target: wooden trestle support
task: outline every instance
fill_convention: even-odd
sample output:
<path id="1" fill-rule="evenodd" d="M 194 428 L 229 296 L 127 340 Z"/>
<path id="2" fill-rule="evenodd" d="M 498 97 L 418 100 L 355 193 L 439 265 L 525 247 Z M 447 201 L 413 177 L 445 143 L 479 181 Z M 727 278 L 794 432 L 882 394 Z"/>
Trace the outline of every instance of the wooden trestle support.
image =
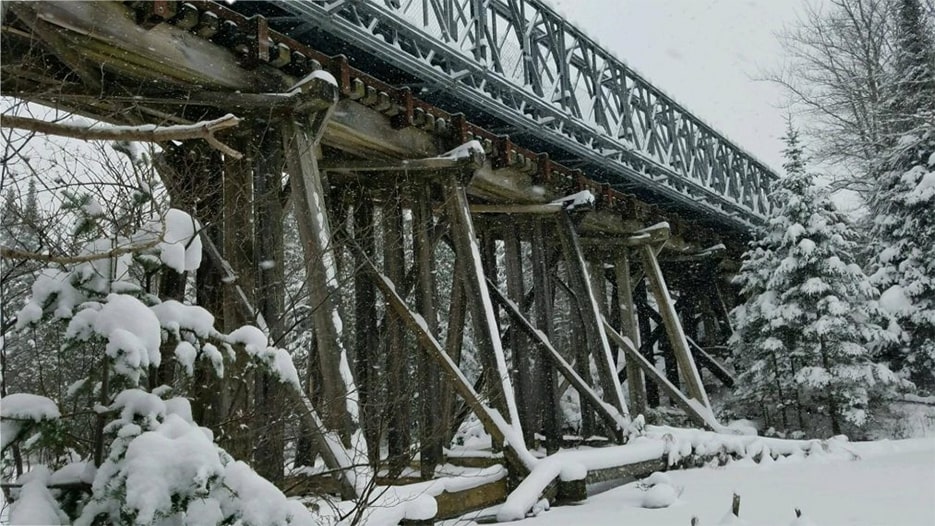
<path id="1" fill-rule="evenodd" d="M 495 491 L 517 484 L 538 461 L 532 450 L 558 451 L 566 434 L 605 436 L 608 443 L 625 444 L 634 428 L 634 418 L 663 403 L 659 389 L 699 427 L 716 428 L 698 364 L 712 373 L 710 380 L 731 384 L 732 376 L 707 349 L 722 343 L 730 329 L 716 283 L 722 256 L 737 256 L 737 245 L 728 239 L 729 250 L 701 250 L 720 242 L 720 236 L 632 196 L 621 194 L 484 130 L 351 68 L 343 57 L 326 57 L 267 28 L 263 18 L 246 19 L 212 2 L 21 3 L 5 6 L 4 35 L 9 52 L 28 44 L 30 61 L 38 56 L 74 73 L 60 91 L 48 91 L 47 70 L 30 70 L 35 63 L 4 58 L 4 65 L 18 63 L 20 73 L 4 69 L 3 93 L 122 123 L 190 122 L 232 111 L 242 117 L 241 134 L 227 138 L 247 156 L 196 169 L 169 162 L 161 171 L 174 206 L 187 208 L 210 227 L 202 234 L 215 278 L 226 275 L 222 304 L 225 329 L 256 322 L 274 338 L 282 337 L 283 276 L 267 275 L 263 259 L 283 259 L 283 216 L 291 207 L 302 245 L 314 346 L 307 372 L 309 392 L 290 392 L 304 429 L 328 467 L 340 473 L 337 490 L 345 498 L 359 498 L 378 463 L 398 477 L 418 449 L 421 478 L 431 478 L 445 457 L 455 429 L 473 413 L 503 455 L 511 477 Z M 581 429 L 571 429 L 559 402 L 567 390 L 580 400 Z M 195 144 L 166 147 L 182 159 L 198 155 L 220 161 L 220 155 Z M 495 498 L 464 499 L 464 507 L 489 505 Z M 380 459 L 380 443 L 387 443 L 389 456 Z"/>

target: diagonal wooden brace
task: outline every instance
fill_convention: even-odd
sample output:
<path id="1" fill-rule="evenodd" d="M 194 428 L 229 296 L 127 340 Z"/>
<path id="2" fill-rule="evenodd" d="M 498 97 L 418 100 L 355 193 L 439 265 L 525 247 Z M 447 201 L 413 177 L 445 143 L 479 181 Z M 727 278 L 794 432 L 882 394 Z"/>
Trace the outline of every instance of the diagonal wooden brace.
<path id="1" fill-rule="evenodd" d="M 560 374 L 578 391 L 580 397 L 590 403 L 597 413 L 603 420 L 606 426 L 620 442 L 623 437 L 623 428 L 627 423 L 626 419 L 611 405 L 604 402 L 588 384 L 561 355 L 554 347 L 544 333 L 533 325 L 522 313 L 516 304 L 505 297 L 492 281 L 488 279 L 488 284 L 495 300 L 502 306 L 513 321 L 526 333 L 531 337 L 534 343 L 544 351 L 542 355 L 551 361 Z"/>

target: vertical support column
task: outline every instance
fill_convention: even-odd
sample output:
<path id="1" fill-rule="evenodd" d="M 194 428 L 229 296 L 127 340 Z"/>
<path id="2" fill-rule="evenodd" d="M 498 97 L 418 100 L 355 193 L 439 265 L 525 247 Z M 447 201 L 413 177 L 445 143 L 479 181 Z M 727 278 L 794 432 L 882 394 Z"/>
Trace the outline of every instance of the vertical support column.
<path id="1" fill-rule="evenodd" d="M 655 343 L 651 326 L 650 308 L 647 303 L 647 292 L 644 280 L 640 278 L 637 283 L 634 292 L 634 300 L 638 321 L 638 330 L 640 338 L 640 346 L 636 348 L 646 359 L 650 363 L 655 367 L 656 362 L 654 349 Z M 651 381 L 646 384 L 646 403 L 648 408 L 657 407 L 660 405 L 659 387 Z"/>
<path id="2" fill-rule="evenodd" d="M 687 341 L 670 297 L 655 254 L 651 245 L 647 244 L 640 247 L 645 274 L 651 289 L 656 299 L 668 338 L 680 370 L 684 378 L 689 395 L 707 408 L 711 407 L 699 374 L 689 349 Z"/>
<path id="3" fill-rule="evenodd" d="M 410 393 L 406 387 L 412 384 L 409 380 L 409 352 L 405 343 L 405 327 L 399 315 L 388 309 L 385 320 L 386 350 L 386 365 L 385 378 L 386 392 L 385 417 L 388 424 L 387 437 L 389 472 L 391 477 L 397 476 L 409 462 L 408 453 L 411 442 L 410 429 Z M 394 186 L 390 194 L 388 194 L 382 210 L 384 265 L 383 273 L 393 284 L 402 284 L 405 280 L 405 258 L 403 232 L 403 213 L 399 186 Z"/>
<path id="4" fill-rule="evenodd" d="M 513 426 L 518 432 L 521 428 L 512 386 L 503 351 L 493 305 L 488 291 L 476 235 L 470 213 L 466 194 L 463 185 L 452 177 L 445 184 L 451 230 L 457 256 L 464 270 L 464 284 L 467 299 L 475 329 L 475 336 L 482 361 L 490 379 L 487 391 L 493 405 Z"/>
<path id="5" fill-rule="evenodd" d="M 609 343 L 601 321 L 601 315 L 595 294 L 591 286 L 589 276 L 574 226 L 569 215 L 563 212 L 557 220 L 558 228 L 566 263 L 568 265 L 570 284 L 578 298 L 581 313 L 588 341 L 588 348 L 594 355 L 602 385 L 605 398 L 625 417 L 630 416 L 616 372 Z"/>
<path id="6" fill-rule="evenodd" d="M 355 371 L 357 381 L 363 433 L 368 447 L 368 461 L 373 467 L 380 461 L 380 414 L 378 401 L 380 397 L 380 359 L 377 323 L 376 291 L 371 279 L 362 272 L 354 272 L 355 302 Z M 355 253 L 355 268 L 363 268 L 370 261 L 375 261 L 374 209 L 372 197 L 362 191 L 354 207 L 354 236 L 356 245 L 361 249 Z"/>
<path id="7" fill-rule="evenodd" d="M 448 326 L 445 344 L 445 351 L 455 365 L 460 365 L 465 322 L 466 318 L 465 288 L 463 284 L 463 264 L 456 259 L 452 275 L 451 295 L 448 316 Z M 457 410 L 457 402 L 454 389 L 444 384 L 442 388 L 441 405 L 443 413 L 441 420 L 443 425 L 445 443 L 449 442 L 457 430 L 454 427 L 455 414 Z"/>
<path id="8" fill-rule="evenodd" d="M 536 325 L 551 341 L 554 335 L 552 323 L 554 316 L 552 305 L 555 296 L 548 261 L 549 259 L 545 241 L 545 227 L 541 220 L 536 220 L 532 228 L 532 268 L 534 295 L 536 314 Z M 555 388 L 555 368 L 548 362 L 543 364 L 541 381 L 537 380 L 542 392 L 542 425 L 545 430 L 545 448 L 548 453 L 555 453 L 561 446 L 562 432 L 558 409 L 558 395 Z"/>
<path id="9" fill-rule="evenodd" d="M 426 322 L 428 332 L 438 334 L 438 322 L 436 308 L 436 287 L 434 269 L 434 246 L 431 233 L 434 223 L 429 188 L 425 185 L 416 185 L 413 207 L 413 249 L 415 256 L 415 266 L 418 272 L 416 301 L 418 310 Z M 435 468 L 442 460 L 445 430 L 441 421 L 440 378 L 441 372 L 435 361 L 422 359 L 418 361 L 420 393 L 420 466 L 422 479 L 431 479 L 434 475 Z"/>
<path id="10" fill-rule="evenodd" d="M 539 428 L 537 415 L 538 410 L 536 386 L 539 381 L 542 360 L 537 360 L 528 345 L 526 336 L 514 326 L 510 332 L 510 340 L 517 390 L 516 394 L 519 417 L 524 433 L 524 439 L 528 447 L 534 446 L 535 433 Z M 522 275 L 522 258 L 521 245 L 515 222 L 506 223 L 503 230 L 505 259 L 504 261 L 507 285 L 507 294 L 516 305 L 521 305 L 525 293 Z"/>
<path id="11" fill-rule="evenodd" d="M 277 129 L 258 130 L 260 138 L 254 163 L 254 188 L 255 192 L 254 223 L 256 230 L 256 244 L 255 261 L 257 276 L 257 309 L 266 321 L 269 328 L 269 336 L 275 344 L 281 345 L 284 334 L 283 317 L 285 306 L 283 223 L 283 213 L 281 192 L 283 167 L 282 144 Z M 254 460 L 258 473 L 275 483 L 282 479 L 284 462 L 285 428 L 283 417 L 284 389 L 279 380 L 264 373 L 257 372 L 255 376 L 255 405 L 262 410 L 256 411 L 258 421 L 256 428 L 259 432 L 255 438 Z"/>
<path id="12" fill-rule="evenodd" d="M 328 428 L 338 432 L 345 447 L 351 447 L 351 435 L 355 429 L 358 409 L 357 395 L 343 343 L 341 318 L 337 302 L 339 291 L 336 266 L 331 244 L 331 227 L 324 201 L 324 190 L 315 149 L 317 144 L 294 121 L 288 120 L 283 123 L 284 148 L 287 153 L 287 166 L 293 189 L 295 211 L 301 240 L 304 249 L 309 295 L 321 374 L 321 386 L 324 420 Z M 316 130 L 310 130 L 314 134 L 318 135 Z"/>
<path id="13" fill-rule="evenodd" d="M 628 252 L 626 248 L 621 248 L 615 260 L 614 268 L 617 287 L 617 298 L 624 335 L 630 338 L 636 349 L 640 348 L 641 342 L 638 318 L 634 302 Z M 634 414 L 645 414 L 646 406 L 646 390 L 645 379 L 642 371 L 633 359 L 626 359 L 627 382 L 630 399 L 630 407 Z"/>
<path id="14" fill-rule="evenodd" d="M 239 160 L 224 158 L 223 198 L 224 219 L 223 252 L 224 258 L 237 274 L 237 282 L 249 302 L 254 303 L 254 236 L 252 219 L 253 193 L 252 168 L 249 157 Z M 244 430 L 249 428 L 245 419 L 249 410 L 252 387 L 245 376 L 246 358 L 241 354 L 235 364 L 227 369 L 222 394 L 223 420 L 225 424 L 222 428 L 222 445 L 236 458 L 249 458 L 252 452 L 252 438 Z M 256 322 L 246 316 L 234 287 L 225 287 L 224 292 L 224 331 L 230 332 L 246 324 Z M 249 152 L 247 141 L 238 135 L 234 147 Z"/>
<path id="15" fill-rule="evenodd" d="M 536 220 L 533 226 L 531 245 L 532 265 L 536 321 L 539 330 L 545 333 L 550 341 L 554 336 L 553 323 L 554 316 L 553 307 L 554 291 L 550 275 L 551 271 L 548 266 L 548 253 L 546 246 L 543 220 Z M 545 363 L 543 369 L 543 380 L 541 384 L 541 389 L 543 401 L 541 405 L 542 416 L 546 439 L 546 449 L 548 453 L 556 452 L 561 446 L 561 420 L 559 414 L 558 394 L 556 392 L 556 381 L 555 368 L 549 363 Z"/>

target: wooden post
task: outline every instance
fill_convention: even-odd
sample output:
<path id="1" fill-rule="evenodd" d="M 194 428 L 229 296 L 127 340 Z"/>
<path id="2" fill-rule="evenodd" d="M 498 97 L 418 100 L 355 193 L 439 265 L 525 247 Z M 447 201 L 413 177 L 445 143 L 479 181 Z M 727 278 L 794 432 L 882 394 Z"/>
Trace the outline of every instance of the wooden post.
<path id="1" fill-rule="evenodd" d="M 533 223 L 531 248 L 534 296 L 537 328 L 551 340 L 553 336 L 553 310 L 554 292 L 551 279 L 551 269 L 548 263 L 548 253 L 545 240 L 544 225 L 542 220 L 537 220 Z M 546 450 L 550 453 L 556 452 L 560 448 L 562 435 L 558 396 L 556 389 L 555 368 L 549 364 L 543 364 L 541 380 L 537 380 L 541 387 L 542 399 L 541 410 L 546 439 Z"/>
<path id="2" fill-rule="evenodd" d="M 607 336 L 601 324 L 601 315 L 595 294 L 591 286 L 589 276 L 575 229 L 570 216 L 563 212 L 556 221 L 568 271 L 570 283 L 577 297 L 588 343 L 588 349 L 593 352 L 605 397 L 622 415 L 629 418 L 629 413 L 616 372 Z"/>
<path id="3" fill-rule="evenodd" d="M 320 130 L 304 130 L 291 120 L 286 120 L 283 125 L 283 137 L 288 169 L 293 190 L 293 201 L 301 240 L 304 251 L 310 302 L 321 374 L 324 419 L 328 428 L 338 432 L 345 446 L 350 448 L 352 431 L 356 428 L 357 394 L 349 369 L 343 341 L 340 315 L 337 300 L 339 292 L 334 256 L 332 252 L 330 223 L 324 203 L 324 192 L 313 139 L 320 136 Z"/>
<path id="4" fill-rule="evenodd" d="M 685 381 L 688 393 L 710 411 L 710 402 L 691 354 L 683 331 L 657 261 L 655 253 L 650 245 L 645 245 L 640 248 L 645 273 L 650 287 L 656 299 L 668 337 L 669 342 Z"/>
<path id="5" fill-rule="evenodd" d="M 651 327 L 650 308 L 647 301 L 647 292 L 645 284 L 641 277 L 639 280 L 633 280 L 637 283 L 634 292 L 634 299 L 638 320 L 638 329 L 641 345 L 637 348 L 644 358 L 651 363 L 655 364 L 655 354 L 654 349 L 657 338 L 653 337 L 653 330 Z M 646 401 L 647 407 L 658 407 L 660 404 L 660 399 L 658 386 L 654 383 L 646 383 Z"/>
<path id="6" fill-rule="evenodd" d="M 253 186 L 252 167 L 248 159 L 224 158 L 223 201 L 224 216 L 223 257 L 236 273 L 237 284 L 250 303 L 254 304 L 254 237 L 252 216 L 253 202 Z M 250 410 L 250 400 L 252 396 L 252 378 L 247 378 L 245 357 L 239 356 L 237 362 L 226 368 L 224 387 L 222 391 L 223 419 L 222 443 L 229 453 L 236 458 L 250 458 L 252 451 L 252 438 L 243 430 L 248 429 L 246 417 Z M 238 293 L 232 286 L 224 289 L 224 331 L 229 332 L 249 323 L 256 323 L 240 307 Z M 239 136 L 233 141 L 242 152 L 247 144 L 245 138 Z"/>
<path id="7" fill-rule="evenodd" d="M 434 247 L 432 232 L 434 221 L 429 190 L 424 184 L 414 188 L 415 196 L 413 207 L 413 247 L 415 263 L 418 272 L 416 301 L 418 310 L 426 321 L 428 331 L 434 334 L 438 334 L 438 322 L 436 310 L 436 295 L 434 265 Z M 418 366 L 420 393 L 420 468 L 422 479 L 433 479 L 436 466 L 442 461 L 445 432 L 445 428 L 440 420 L 441 413 L 440 386 L 440 371 L 435 362 L 430 360 L 418 360 Z"/>
<path id="8" fill-rule="evenodd" d="M 362 425 L 365 439 L 368 447 L 368 460 L 372 466 L 376 466 L 380 459 L 380 436 L 381 432 L 379 404 L 380 396 L 380 359 L 377 323 L 376 291 L 372 281 L 362 272 L 354 272 L 355 300 L 355 371 L 358 387 Z M 355 253 L 355 268 L 362 269 L 367 260 L 373 260 L 375 256 L 374 209 L 372 197 L 362 191 L 354 207 L 354 241 L 360 249 L 360 253 Z"/>
<path id="9" fill-rule="evenodd" d="M 528 447 L 534 446 L 534 436 L 539 427 L 537 415 L 538 411 L 536 384 L 538 376 L 537 372 L 542 363 L 532 353 L 527 344 L 527 339 L 520 331 L 512 330 L 510 334 L 510 342 L 517 389 L 516 394 L 519 417 L 524 433 L 524 439 Z M 506 223 L 502 232 L 504 240 L 504 262 L 507 286 L 507 293 L 513 302 L 520 304 L 524 296 L 524 287 L 522 275 L 522 259 L 521 246 L 515 222 Z"/>
<path id="10" fill-rule="evenodd" d="M 455 260 L 452 277 L 451 295 L 448 316 L 448 326 L 445 344 L 445 351 L 455 365 L 460 365 L 466 315 L 465 291 L 462 264 Z M 442 385 L 441 405 L 443 413 L 441 420 L 445 431 L 444 439 L 446 444 L 450 441 L 456 431 L 454 427 L 454 421 L 457 411 L 457 402 L 454 396 L 455 392 L 447 385 Z"/>
<path id="11" fill-rule="evenodd" d="M 257 309 L 266 321 L 269 328 L 269 336 L 276 345 L 281 345 L 285 333 L 283 322 L 285 303 L 282 188 L 283 161 L 280 138 L 276 129 L 257 130 L 261 138 L 258 142 L 253 171 L 255 196 L 254 223 L 256 230 L 256 250 L 254 255 L 257 277 Z M 279 379 L 258 372 L 255 376 L 255 402 L 257 418 L 254 457 L 257 472 L 276 484 L 282 479 L 284 466 L 285 428 L 283 411 L 284 391 Z"/>
<path id="12" fill-rule="evenodd" d="M 633 298 L 628 252 L 626 248 L 621 248 L 617 255 L 614 266 L 618 297 L 617 298 L 624 335 L 629 337 L 633 342 L 635 347 L 639 350 L 641 341 L 637 313 Z M 630 398 L 630 408 L 636 414 L 644 414 L 646 410 L 646 389 L 644 376 L 637 364 L 632 359 L 626 359 L 626 366 L 627 381 Z"/>
<path id="13" fill-rule="evenodd" d="M 473 323 L 477 347 L 489 379 L 488 384 L 489 395 L 495 407 L 517 430 L 521 429 L 511 381 L 504 356 L 494 309 L 487 287 L 476 235 L 470 213 L 464 186 L 452 176 L 445 184 L 445 194 L 447 198 L 451 232 L 457 256 L 463 265 L 465 279 L 464 284 Z"/>
<path id="14" fill-rule="evenodd" d="M 409 464 L 409 449 L 411 438 L 409 430 L 410 423 L 410 391 L 408 350 L 405 344 L 405 328 L 402 321 L 394 311 L 388 311 L 385 319 L 386 367 L 385 373 L 386 399 L 384 417 L 387 423 L 387 438 L 389 473 L 390 477 L 398 476 L 402 469 Z M 405 278 L 405 260 L 403 230 L 403 212 L 399 186 L 395 186 L 387 196 L 382 209 L 383 241 L 383 274 L 394 283 L 402 283 Z"/>

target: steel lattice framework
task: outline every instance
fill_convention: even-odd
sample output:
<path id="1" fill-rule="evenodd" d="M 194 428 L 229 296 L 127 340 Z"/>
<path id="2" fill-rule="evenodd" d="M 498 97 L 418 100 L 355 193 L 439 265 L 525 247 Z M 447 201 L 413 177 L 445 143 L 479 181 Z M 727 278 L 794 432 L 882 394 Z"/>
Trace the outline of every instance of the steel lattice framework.
<path id="1" fill-rule="evenodd" d="M 428 89 L 441 91 L 498 119 L 518 133 L 527 133 L 575 156 L 617 188 L 649 190 L 690 209 L 715 215 L 722 222 L 753 224 L 762 221 L 771 208 L 767 197 L 776 174 L 683 108 L 539 0 L 300 0 L 276 2 L 296 24 L 291 33 L 300 38 L 305 31 L 318 30 L 353 44 L 421 80 Z"/>

